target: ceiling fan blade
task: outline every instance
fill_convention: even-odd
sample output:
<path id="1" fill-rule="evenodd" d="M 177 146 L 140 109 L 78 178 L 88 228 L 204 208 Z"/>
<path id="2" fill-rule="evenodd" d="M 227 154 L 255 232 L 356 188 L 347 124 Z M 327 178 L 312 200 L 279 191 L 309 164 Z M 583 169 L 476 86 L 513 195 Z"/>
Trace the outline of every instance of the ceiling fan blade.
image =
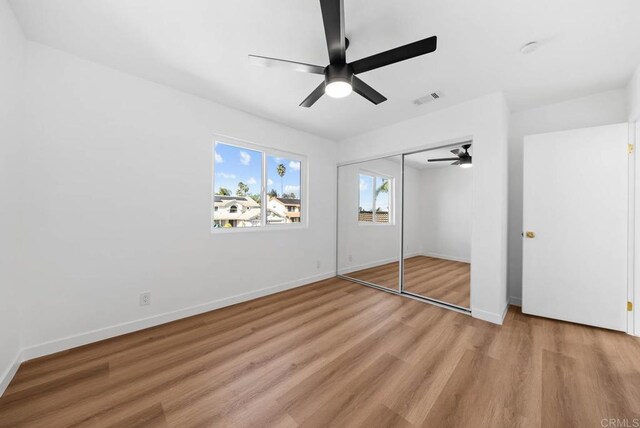
<path id="1" fill-rule="evenodd" d="M 303 72 L 323 75 L 325 67 L 309 64 L 273 58 L 254 55 L 249 55 L 249 59 L 252 64 L 266 67 L 282 69 L 293 71 Z"/>
<path id="2" fill-rule="evenodd" d="M 460 165 L 460 161 L 455 161 L 457 162 L 454 162 L 450 165 Z"/>
<path id="3" fill-rule="evenodd" d="M 356 76 L 353 76 L 352 81 L 352 87 L 355 92 L 368 100 L 376 105 L 383 102 L 388 99 L 368 85 Z"/>
<path id="4" fill-rule="evenodd" d="M 324 81 L 300 104 L 300 106 L 305 107 L 310 107 L 320 98 L 324 95 L 325 91 L 325 83 Z"/>
<path id="5" fill-rule="evenodd" d="M 324 26 L 327 45 L 331 64 L 344 64 L 346 61 L 346 45 L 345 36 L 344 13 L 343 0 L 320 0 L 321 7 Z"/>
<path id="6" fill-rule="evenodd" d="M 453 153 L 455 155 L 459 156 L 461 154 L 461 150 L 459 149 L 454 149 L 449 152 Z"/>
<path id="7" fill-rule="evenodd" d="M 437 46 L 437 37 L 433 36 L 428 38 L 396 48 L 377 54 L 355 61 L 350 64 L 355 74 L 361 73 L 409 59 L 435 51 Z"/>
<path id="8" fill-rule="evenodd" d="M 428 159 L 428 162 L 432 162 L 449 161 L 459 161 L 459 158 L 455 157 L 457 158 L 442 158 L 432 159 Z"/>

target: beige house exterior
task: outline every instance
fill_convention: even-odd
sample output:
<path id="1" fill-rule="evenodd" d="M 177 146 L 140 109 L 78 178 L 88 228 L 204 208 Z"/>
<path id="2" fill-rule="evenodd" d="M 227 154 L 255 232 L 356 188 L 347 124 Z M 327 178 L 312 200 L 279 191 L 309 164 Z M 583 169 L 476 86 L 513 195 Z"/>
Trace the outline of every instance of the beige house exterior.
<path id="1" fill-rule="evenodd" d="M 268 205 L 269 210 L 279 215 L 287 223 L 297 223 L 301 221 L 301 206 L 300 199 L 290 199 L 286 198 L 270 197 Z"/>
<path id="2" fill-rule="evenodd" d="M 213 223 L 213 228 L 234 228 L 255 227 L 261 225 L 261 205 L 249 196 L 226 196 L 216 195 L 214 200 Z M 267 223 L 272 224 L 295 223 L 300 221 L 300 200 L 296 199 L 282 199 L 271 197 L 267 207 Z"/>

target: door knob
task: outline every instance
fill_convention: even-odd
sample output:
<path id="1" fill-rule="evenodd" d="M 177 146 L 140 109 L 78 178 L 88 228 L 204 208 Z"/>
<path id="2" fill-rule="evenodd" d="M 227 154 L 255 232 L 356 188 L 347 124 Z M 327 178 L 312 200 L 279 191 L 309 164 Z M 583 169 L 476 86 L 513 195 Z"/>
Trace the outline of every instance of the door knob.
<path id="1" fill-rule="evenodd" d="M 525 234 L 526 237 L 529 238 L 535 238 L 535 232 L 531 231 L 527 231 Z"/>

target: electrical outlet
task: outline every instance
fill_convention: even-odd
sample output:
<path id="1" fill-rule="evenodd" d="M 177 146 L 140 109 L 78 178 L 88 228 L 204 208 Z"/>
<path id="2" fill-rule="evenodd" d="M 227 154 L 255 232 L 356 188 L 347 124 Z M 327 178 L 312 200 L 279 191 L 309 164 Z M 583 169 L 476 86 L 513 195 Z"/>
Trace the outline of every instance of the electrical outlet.
<path id="1" fill-rule="evenodd" d="M 351 262 L 353 261 L 353 259 L 352 255 L 349 255 L 348 257 L 348 261 Z"/>
<path id="2" fill-rule="evenodd" d="M 144 306 L 152 304 L 151 303 L 151 294 L 150 292 L 140 293 L 140 303 L 139 301 L 140 306 Z"/>
<path id="3" fill-rule="evenodd" d="M 321 268 L 321 261 L 319 260 L 318 259 L 316 265 L 318 270 L 319 269 Z"/>

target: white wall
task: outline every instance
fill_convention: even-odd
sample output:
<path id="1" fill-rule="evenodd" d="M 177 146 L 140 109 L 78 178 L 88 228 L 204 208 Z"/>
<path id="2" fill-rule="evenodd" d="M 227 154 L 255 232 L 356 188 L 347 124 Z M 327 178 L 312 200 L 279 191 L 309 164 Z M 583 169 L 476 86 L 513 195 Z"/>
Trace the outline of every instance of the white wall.
<path id="1" fill-rule="evenodd" d="M 27 51 L 26 185 L 24 222 L 28 225 L 24 243 L 29 256 L 27 309 L 32 318 L 25 333 L 28 358 L 38 355 L 175 318 L 333 275 L 335 271 L 335 143 L 110 69 L 30 41 Z M 307 229 L 210 234 L 211 174 L 211 146 L 214 132 L 309 156 L 309 225 Z M 151 291 L 151 306 L 139 307 L 139 293 Z"/>
<path id="2" fill-rule="evenodd" d="M 509 291 L 513 302 L 520 305 L 522 294 L 522 192 L 523 138 L 527 135 L 619 123 L 627 121 L 627 92 L 623 89 L 618 89 L 597 94 L 587 97 L 568 101 L 512 114 L 510 120 L 509 143 Z"/>
<path id="3" fill-rule="evenodd" d="M 409 187 L 405 188 L 408 196 L 415 198 L 419 201 L 419 221 L 414 224 L 406 222 L 404 226 L 414 230 L 420 236 L 421 244 L 421 253 L 425 255 L 461 261 L 470 262 L 471 258 L 472 208 L 472 200 L 473 168 L 450 167 L 419 169 L 420 177 L 419 187 L 412 191 Z"/>
<path id="4" fill-rule="evenodd" d="M 472 137 L 474 144 L 474 176 L 472 206 L 473 213 L 471 261 L 471 307 L 473 316 L 495 322 L 501 322 L 507 303 L 507 149 L 509 112 L 503 94 L 496 93 L 449 108 L 409 120 L 342 141 L 338 144 L 340 161 L 346 161 L 369 158 L 422 147 L 441 145 L 446 142 Z"/>
<path id="5" fill-rule="evenodd" d="M 0 223 L 0 396 L 16 368 L 15 364 L 21 347 L 21 333 L 20 304 L 19 256 L 20 218 L 21 172 L 20 162 L 22 158 L 21 119 L 24 82 L 24 52 L 26 43 L 19 26 L 7 2 L 3 0 L 0 3 Z"/>

